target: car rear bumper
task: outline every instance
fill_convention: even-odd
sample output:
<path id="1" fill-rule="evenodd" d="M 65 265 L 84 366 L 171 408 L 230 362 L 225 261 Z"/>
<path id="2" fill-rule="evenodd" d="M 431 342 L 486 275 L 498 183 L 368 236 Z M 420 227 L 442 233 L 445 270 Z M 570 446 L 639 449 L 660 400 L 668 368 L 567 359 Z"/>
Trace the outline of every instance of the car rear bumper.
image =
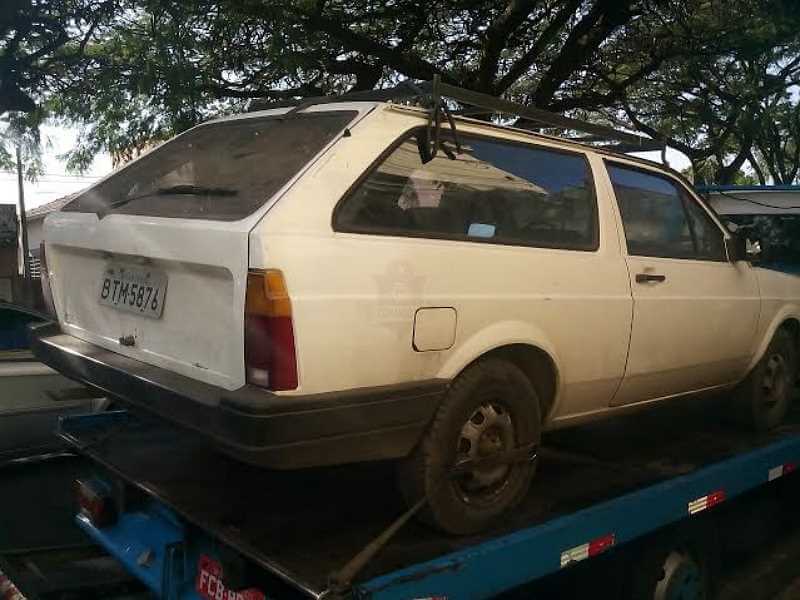
<path id="1" fill-rule="evenodd" d="M 244 461 L 272 468 L 297 468 L 403 457 L 409 453 L 432 418 L 447 387 L 447 381 L 439 380 L 301 396 L 280 396 L 250 385 L 231 391 L 204 383 L 137 361 L 63 333 L 55 322 L 31 326 L 31 348 L 38 359 L 70 378 L 95 387 L 108 395 L 208 437 L 224 451 Z"/>

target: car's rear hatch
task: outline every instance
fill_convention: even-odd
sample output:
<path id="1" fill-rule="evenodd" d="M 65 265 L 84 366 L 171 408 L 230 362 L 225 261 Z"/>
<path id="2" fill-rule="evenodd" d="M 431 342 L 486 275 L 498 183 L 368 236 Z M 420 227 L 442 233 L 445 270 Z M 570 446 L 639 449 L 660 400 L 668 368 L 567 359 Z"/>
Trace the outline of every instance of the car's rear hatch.
<path id="1" fill-rule="evenodd" d="M 137 160 L 74 199 L 63 210 L 48 217 L 45 228 L 47 268 L 59 320 L 64 332 L 127 356 L 214 385 L 234 389 L 244 384 L 243 319 L 248 263 L 248 234 L 273 199 L 279 196 L 315 157 L 319 156 L 358 114 L 355 110 L 331 109 L 300 115 L 239 118 L 199 126 Z"/>

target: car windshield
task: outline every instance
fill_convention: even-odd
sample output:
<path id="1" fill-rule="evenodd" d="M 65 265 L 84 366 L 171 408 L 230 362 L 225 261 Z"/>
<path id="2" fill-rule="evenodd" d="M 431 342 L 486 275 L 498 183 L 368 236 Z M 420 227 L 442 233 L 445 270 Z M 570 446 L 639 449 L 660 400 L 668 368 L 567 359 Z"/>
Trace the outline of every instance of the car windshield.
<path id="1" fill-rule="evenodd" d="M 243 218 L 257 210 L 333 139 L 357 114 L 353 111 L 328 111 L 283 118 L 276 117 L 239 119 L 208 124 L 196 128 L 170 141 L 74 199 L 62 210 L 77 212 L 95 212 L 102 216 L 110 213 L 232 221 Z"/>

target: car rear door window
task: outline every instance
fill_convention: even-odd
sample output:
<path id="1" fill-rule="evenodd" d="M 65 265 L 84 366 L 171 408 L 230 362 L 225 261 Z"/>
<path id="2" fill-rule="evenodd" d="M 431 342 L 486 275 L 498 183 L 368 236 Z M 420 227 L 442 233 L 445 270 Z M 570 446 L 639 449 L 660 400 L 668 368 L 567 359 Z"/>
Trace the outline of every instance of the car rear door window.
<path id="1" fill-rule="evenodd" d="M 690 259 L 725 260 L 723 234 L 700 205 L 682 188 L 668 178 L 636 169 L 608 163 L 607 167 L 620 211 L 629 255 Z"/>
<path id="2" fill-rule="evenodd" d="M 494 243 L 585 250 L 597 249 L 598 240 L 595 193 L 590 170 L 584 155 L 478 137 L 460 135 L 460 153 L 453 142 L 447 144 L 455 159 L 442 152 L 424 165 L 420 158 L 416 137 L 408 137 L 387 154 L 340 204 L 334 218 L 334 226 L 338 231 L 469 240 Z"/>

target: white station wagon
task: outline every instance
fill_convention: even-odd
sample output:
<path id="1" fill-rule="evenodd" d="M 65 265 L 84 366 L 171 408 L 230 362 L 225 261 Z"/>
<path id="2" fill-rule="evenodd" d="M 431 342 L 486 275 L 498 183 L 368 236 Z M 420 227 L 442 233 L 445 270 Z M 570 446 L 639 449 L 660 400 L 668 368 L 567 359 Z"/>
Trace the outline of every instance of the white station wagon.
<path id="1" fill-rule="evenodd" d="M 250 463 L 281 469 L 398 458 L 400 488 L 411 504 L 427 496 L 426 518 L 448 532 L 478 531 L 520 501 L 530 487 L 540 433 L 676 397 L 712 390 L 734 389 L 735 409 L 762 430 L 777 425 L 786 411 L 795 377 L 800 311 L 800 278 L 752 266 L 743 247 L 679 175 L 656 164 L 572 142 L 462 117 L 438 128 L 427 110 L 393 103 L 340 101 L 253 112 L 196 126 L 98 183 L 46 220 L 46 268 L 58 321 L 34 331 L 36 355 L 63 373 L 210 438 L 225 452 Z"/>

